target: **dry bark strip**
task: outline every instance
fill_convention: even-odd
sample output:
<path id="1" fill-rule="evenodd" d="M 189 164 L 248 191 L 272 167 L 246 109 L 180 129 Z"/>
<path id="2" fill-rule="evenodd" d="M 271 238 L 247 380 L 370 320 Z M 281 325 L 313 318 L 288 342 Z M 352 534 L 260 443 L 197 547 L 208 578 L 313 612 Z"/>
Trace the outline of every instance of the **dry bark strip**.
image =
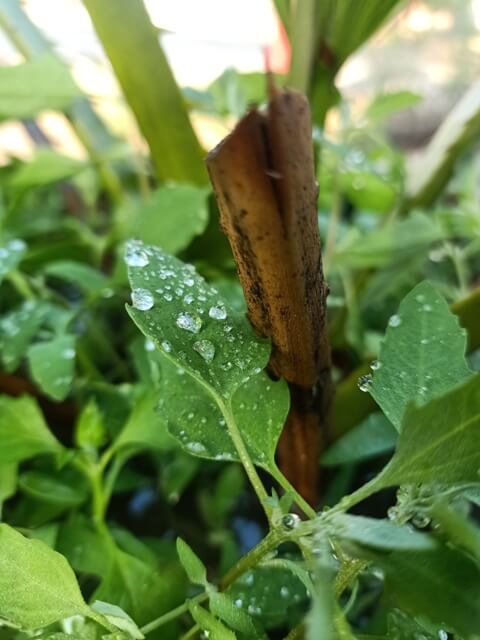
<path id="1" fill-rule="evenodd" d="M 319 458 L 323 442 L 326 438 L 332 393 L 330 370 L 330 350 L 327 331 L 326 300 L 328 289 L 323 276 L 316 204 L 318 191 L 315 178 L 310 113 L 306 98 L 297 92 L 273 90 L 266 114 L 253 108 L 236 127 L 207 157 L 207 165 L 221 213 L 221 225 L 231 245 L 247 302 L 249 319 L 259 334 L 272 338 L 273 348 L 270 366 L 272 375 L 286 379 L 291 389 L 291 409 L 279 447 L 280 466 L 297 490 L 312 504 L 317 501 Z"/>

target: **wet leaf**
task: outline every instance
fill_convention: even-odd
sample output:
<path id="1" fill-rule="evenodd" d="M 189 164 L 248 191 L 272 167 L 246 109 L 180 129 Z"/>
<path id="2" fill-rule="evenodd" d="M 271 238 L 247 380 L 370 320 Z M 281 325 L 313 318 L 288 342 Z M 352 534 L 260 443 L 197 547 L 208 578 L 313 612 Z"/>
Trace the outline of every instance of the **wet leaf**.
<path id="1" fill-rule="evenodd" d="M 71 335 L 61 335 L 51 340 L 35 344 L 28 349 L 28 358 L 33 379 L 37 382 L 43 391 L 57 401 L 63 400 L 69 393 L 73 379 L 75 366 L 75 337 Z"/>

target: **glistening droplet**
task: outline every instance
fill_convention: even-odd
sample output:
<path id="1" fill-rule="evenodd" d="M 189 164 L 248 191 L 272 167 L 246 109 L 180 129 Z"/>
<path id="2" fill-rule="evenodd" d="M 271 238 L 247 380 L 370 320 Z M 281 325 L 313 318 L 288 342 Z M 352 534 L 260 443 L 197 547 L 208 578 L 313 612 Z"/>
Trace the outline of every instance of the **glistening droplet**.
<path id="1" fill-rule="evenodd" d="M 208 364 L 212 362 L 214 358 L 215 354 L 215 345 L 211 341 L 207 340 L 200 340 L 194 343 L 193 348 Z"/>
<path id="2" fill-rule="evenodd" d="M 176 323 L 179 328 L 183 329 L 192 333 L 199 333 L 202 326 L 202 321 L 198 316 L 191 314 L 187 312 L 182 312 L 177 316 Z"/>
<path id="3" fill-rule="evenodd" d="M 132 299 L 132 303 L 135 308 L 139 310 L 144 311 L 151 309 L 154 305 L 154 299 L 151 293 L 146 289 L 140 288 L 136 288 L 138 289 L 133 289 L 131 295 Z"/>

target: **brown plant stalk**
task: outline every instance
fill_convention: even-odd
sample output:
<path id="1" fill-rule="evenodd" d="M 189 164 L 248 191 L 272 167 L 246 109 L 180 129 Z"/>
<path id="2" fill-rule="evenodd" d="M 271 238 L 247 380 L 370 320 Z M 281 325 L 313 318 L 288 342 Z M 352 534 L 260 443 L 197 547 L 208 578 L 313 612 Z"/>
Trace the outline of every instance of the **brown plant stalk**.
<path id="1" fill-rule="evenodd" d="M 291 408 L 279 446 L 280 465 L 283 472 L 305 499 L 314 505 L 318 496 L 319 456 L 327 437 L 332 391 L 330 368 L 330 349 L 327 330 L 326 309 L 327 286 L 323 276 L 316 206 L 318 190 L 315 178 L 310 113 L 307 99 L 297 92 L 273 89 L 266 113 L 253 108 L 242 118 L 233 131 L 207 157 L 207 165 L 220 210 L 222 227 L 230 242 L 247 302 L 249 319 L 258 333 L 272 339 L 273 349 L 269 367 L 272 376 L 286 378 L 291 390 Z"/>

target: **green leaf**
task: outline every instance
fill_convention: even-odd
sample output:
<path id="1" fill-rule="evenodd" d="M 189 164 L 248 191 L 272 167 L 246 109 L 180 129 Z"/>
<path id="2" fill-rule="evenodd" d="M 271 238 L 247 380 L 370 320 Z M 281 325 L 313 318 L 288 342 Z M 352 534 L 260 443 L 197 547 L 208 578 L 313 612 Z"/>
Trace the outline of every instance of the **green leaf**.
<path id="1" fill-rule="evenodd" d="M 160 249 L 132 240 L 127 246 L 126 259 L 132 292 L 133 305 L 127 308 L 129 314 L 144 334 L 163 350 L 164 354 L 203 384 L 224 397 L 230 397 L 235 389 L 266 366 L 270 353 L 270 343 L 258 337 L 243 315 L 230 309 L 214 288 L 210 286 L 197 274 L 193 268 L 166 254 Z"/>
<path id="2" fill-rule="evenodd" d="M 206 173 L 202 159 L 202 153 L 192 128 L 183 99 L 159 42 L 158 35 L 151 23 L 146 9 L 142 0 L 83 0 L 89 13 L 96 31 L 107 54 L 128 103 L 135 115 L 140 128 L 148 143 L 158 178 L 161 182 L 169 180 L 199 184 L 206 184 Z"/>
<path id="3" fill-rule="evenodd" d="M 75 337 L 71 335 L 60 335 L 54 339 L 33 345 L 28 349 L 28 356 L 32 377 L 45 393 L 57 401 L 63 400 L 69 393 L 73 379 L 75 366 Z"/>
<path id="4" fill-rule="evenodd" d="M 19 477 L 18 483 L 21 490 L 37 500 L 68 507 L 73 506 L 78 506 L 85 502 L 88 496 L 88 489 L 82 476 L 70 469 L 67 469 L 55 475 L 37 470 L 29 470 L 22 473 Z"/>
<path id="5" fill-rule="evenodd" d="M 0 68 L 0 118 L 10 118 L 23 119 L 33 117 L 41 111 L 48 110 L 61 110 L 69 106 L 74 100 L 82 95 L 80 89 L 76 86 L 71 77 L 67 66 L 52 55 L 40 55 L 32 60 L 16 66 Z"/>
<path id="6" fill-rule="evenodd" d="M 259 622 L 267 628 L 278 627 L 284 624 L 292 625 L 292 620 L 298 619 L 300 622 L 300 616 L 307 601 L 306 589 L 297 576 L 292 573 L 290 568 L 257 567 L 239 578 L 227 591 L 236 606 L 250 614 L 254 621 Z"/>
<path id="7" fill-rule="evenodd" d="M 462 514 L 452 508 L 443 502 L 438 501 L 428 512 L 435 524 L 437 530 L 453 544 L 467 551 L 480 562 L 480 531 L 477 524 L 468 519 Z"/>
<path id="8" fill-rule="evenodd" d="M 195 236 L 200 235 L 205 229 L 208 223 L 207 190 L 191 185 L 170 183 L 158 188 L 152 195 L 138 210 L 133 225 L 133 235 L 143 241 L 161 247 L 164 251 L 174 254 L 186 248 Z"/>
<path id="9" fill-rule="evenodd" d="M 407 198 L 405 209 L 428 206 L 437 198 L 448 181 L 455 163 L 464 150 L 476 140 L 480 132 L 480 83 L 476 81 L 455 106 L 438 129 L 422 155 L 409 170 L 407 176 Z"/>
<path id="10" fill-rule="evenodd" d="M 22 239 L 16 238 L 0 246 L 0 282 L 12 271 L 15 269 L 22 259 L 27 249 L 27 245 Z"/>
<path id="11" fill-rule="evenodd" d="M 230 630 L 219 620 L 209 612 L 197 604 L 192 604 L 188 607 L 193 618 L 203 631 L 208 632 L 208 637 L 214 640 L 236 640 L 236 634 Z"/>
<path id="12" fill-rule="evenodd" d="M 346 193 L 349 199 L 356 208 L 386 213 L 392 209 L 398 196 L 392 182 L 387 176 L 383 177 L 372 172 L 358 170 L 356 171 L 351 170 L 342 172 L 339 177 L 340 184 L 342 188 Z M 370 241 L 370 235 L 377 235 L 377 241 L 384 239 L 387 234 L 378 232 L 376 234 L 371 232 L 363 242 L 366 246 L 366 250 L 369 251 L 369 246 L 373 239 Z M 356 254 L 357 260 L 359 255 L 356 251 L 356 245 L 353 250 Z M 414 238 L 410 238 L 411 241 L 413 245 Z M 373 253 L 370 257 L 374 258 Z M 395 247 L 397 251 L 400 249 Z"/>
<path id="13" fill-rule="evenodd" d="M 382 413 L 373 413 L 355 427 L 342 436 L 332 445 L 328 448 L 322 458 L 322 465 L 329 466 L 357 463 L 389 452 L 394 448 L 398 438 L 398 432 Z"/>
<path id="14" fill-rule="evenodd" d="M 163 393 L 159 408 L 168 421 L 167 426 L 168 430 L 190 454 L 214 460 L 239 461 L 239 457 L 226 426 L 224 417 L 212 396 L 201 385 L 192 385 L 190 376 L 185 375 L 185 370 L 166 365 L 163 369 Z M 284 380 L 273 382 L 264 374 L 256 375 L 246 382 L 234 393 L 231 404 L 234 417 L 240 429 L 252 461 L 256 464 L 268 470 L 274 466 L 275 451 L 289 408 L 289 399 L 288 388 Z M 262 429 L 257 428 L 262 423 Z"/>
<path id="15" fill-rule="evenodd" d="M 27 163 L 21 165 L 13 174 L 9 181 L 9 185 L 14 188 L 20 190 L 25 190 L 50 184 L 68 179 L 83 170 L 87 165 L 83 162 L 77 160 L 57 153 L 50 149 L 39 149 L 35 154 Z"/>
<path id="16" fill-rule="evenodd" d="M 436 548 L 437 543 L 431 536 L 417 531 L 408 525 L 402 526 L 389 521 L 345 514 L 336 514 L 331 521 L 334 528 L 333 536 L 347 540 L 364 546 L 388 550 L 423 550 Z"/>
<path id="17" fill-rule="evenodd" d="M 57 454 L 62 451 L 62 447 L 49 430 L 39 409 L 34 399 L 26 396 L 15 398 L 0 396 L 0 464 L 18 462 L 43 453 Z"/>
<path id="18" fill-rule="evenodd" d="M 107 436 L 106 428 L 104 424 L 103 416 L 94 400 L 91 400 L 83 409 L 75 426 L 75 441 L 76 445 L 88 451 L 95 450 L 106 442 Z"/>
<path id="19" fill-rule="evenodd" d="M 465 331 L 459 326 L 457 317 L 451 313 L 445 300 L 430 283 L 424 282 L 415 287 L 403 300 L 397 313 L 391 317 L 384 341 L 381 348 L 378 362 L 380 366 L 374 371 L 373 380 L 368 389 L 389 420 L 399 429 L 407 404 L 413 401 L 422 404 L 440 395 L 466 379 L 471 375 L 465 359 L 466 341 Z"/>
<path id="20" fill-rule="evenodd" d="M 1 515 L 2 503 L 14 494 L 17 486 L 17 464 L 13 463 L 0 465 L 0 513 Z"/>
<path id="21" fill-rule="evenodd" d="M 56 549 L 66 557 L 71 565 L 77 572 L 94 575 L 101 577 L 107 574 L 110 565 L 111 549 L 108 540 L 97 532 L 85 516 L 78 513 L 61 523 L 56 544 Z"/>
<path id="22" fill-rule="evenodd" d="M 467 638 L 474 638 L 480 627 L 480 601 L 478 597 L 478 586 L 480 582 L 480 570 L 477 564 L 466 556 L 453 549 L 441 547 L 435 550 L 423 551 L 395 551 L 386 555 L 376 555 L 374 561 L 385 571 L 386 588 L 398 606 L 408 613 L 427 617 L 431 622 Z"/>
<path id="23" fill-rule="evenodd" d="M 461 386 L 421 407 L 409 406 L 404 417 L 396 451 L 391 461 L 374 482 L 378 487 L 409 483 L 439 483 L 449 485 L 472 482 L 478 482 L 480 466 L 480 449 L 478 445 L 478 435 L 480 427 L 480 375 L 475 375 Z"/>
<path id="24" fill-rule="evenodd" d="M 360 237 L 356 234 L 351 234 L 348 240 L 339 246 L 334 256 L 334 265 L 340 267 L 364 268 L 379 267 L 401 259 L 410 259 L 419 253 L 424 254 L 433 243 L 437 242 L 443 238 L 444 232 L 438 223 L 422 213 L 415 213 L 406 220 L 395 221 L 385 225 Z"/>
<path id="25" fill-rule="evenodd" d="M 19 308 L 3 316 L 0 321 L 0 356 L 7 372 L 12 372 L 18 367 L 22 358 L 25 354 L 31 341 L 36 334 L 46 313 L 46 307 L 41 303 L 28 300 L 23 303 Z"/>
<path id="26" fill-rule="evenodd" d="M 165 420 L 156 410 L 159 398 L 159 391 L 152 390 L 145 393 L 136 401 L 134 408 L 126 423 L 115 442 L 114 446 L 115 450 L 125 447 L 154 449 L 155 450 L 168 450 L 172 448 L 173 441 L 171 439 L 166 430 Z"/>
<path id="27" fill-rule="evenodd" d="M 68 260 L 59 260 L 61 261 L 50 262 L 44 269 L 45 274 L 77 285 L 80 289 L 86 293 L 93 293 L 106 286 L 107 278 L 101 272 L 86 264 Z"/>
<path id="28" fill-rule="evenodd" d="M 108 569 L 103 574 L 103 579 L 99 587 L 92 596 L 92 600 L 101 600 L 107 602 L 113 602 L 129 614 L 138 625 L 143 625 L 173 608 L 184 598 L 184 580 L 179 565 L 167 565 L 162 567 L 161 571 L 130 555 L 114 547 L 112 547 Z"/>
<path id="29" fill-rule="evenodd" d="M 398 91 L 398 92 L 378 94 L 368 107 L 365 114 L 370 120 L 380 121 L 385 119 L 397 112 L 414 106 L 422 101 L 422 96 L 408 91 Z"/>
<path id="30" fill-rule="evenodd" d="M 91 609 L 105 617 L 109 622 L 132 638 L 138 640 L 142 640 L 144 636 L 136 624 L 129 615 L 118 606 L 97 600 L 91 604 Z"/>
<path id="31" fill-rule="evenodd" d="M 9 622 L 30 631 L 48 625 L 58 620 L 77 614 L 89 616 L 89 609 L 82 597 L 74 574 L 64 557 L 38 540 L 29 540 L 4 523 L 0 525 L 0 616 Z"/>
<path id="32" fill-rule="evenodd" d="M 253 638 L 259 638 L 264 637 L 259 631 L 257 626 L 249 615 L 243 610 L 235 605 L 229 596 L 223 593 L 212 591 L 209 595 L 209 605 L 211 613 L 218 618 L 222 620 L 232 629 Z"/>
<path id="33" fill-rule="evenodd" d="M 192 583 L 204 586 L 208 584 L 206 573 L 206 569 L 203 563 L 191 548 L 182 538 L 178 537 L 176 541 L 177 552 L 181 563 Z"/>

